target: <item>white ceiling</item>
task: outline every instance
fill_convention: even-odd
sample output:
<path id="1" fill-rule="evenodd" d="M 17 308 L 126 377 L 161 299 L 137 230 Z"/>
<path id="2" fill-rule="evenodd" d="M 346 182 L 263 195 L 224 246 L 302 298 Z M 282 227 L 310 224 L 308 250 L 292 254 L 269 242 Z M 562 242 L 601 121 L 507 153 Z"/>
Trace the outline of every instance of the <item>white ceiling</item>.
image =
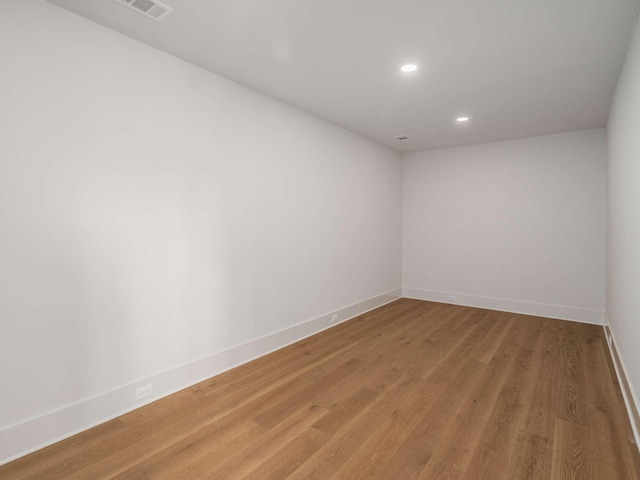
<path id="1" fill-rule="evenodd" d="M 478 143 L 604 126 L 629 37 L 640 6 L 638 0 L 161 0 L 176 11 L 159 24 L 110 0 L 49 0 L 61 6 L 133 38 L 404 152 Z M 399 72 L 404 63 L 416 63 L 420 69 L 411 75 Z M 455 117 L 462 115 L 471 116 L 469 124 L 456 124 Z M 411 139 L 400 143 L 393 137 L 407 134 Z"/>

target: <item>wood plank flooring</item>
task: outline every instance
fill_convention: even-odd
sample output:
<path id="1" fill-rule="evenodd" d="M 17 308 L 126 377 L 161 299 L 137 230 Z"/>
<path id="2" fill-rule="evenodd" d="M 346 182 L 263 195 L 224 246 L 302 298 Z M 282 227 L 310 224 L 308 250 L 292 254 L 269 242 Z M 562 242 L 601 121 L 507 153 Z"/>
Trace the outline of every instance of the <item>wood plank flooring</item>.
<path id="1" fill-rule="evenodd" d="M 632 435 L 601 327 L 452 305 L 401 299 L 347 322 L 16 461 L 0 468 L 0 479 L 106 479 L 135 480 L 220 479 L 299 480 L 414 479 L 506 480 L 539 479 L 623 480 L 640 478 L 640 456 Z"/>

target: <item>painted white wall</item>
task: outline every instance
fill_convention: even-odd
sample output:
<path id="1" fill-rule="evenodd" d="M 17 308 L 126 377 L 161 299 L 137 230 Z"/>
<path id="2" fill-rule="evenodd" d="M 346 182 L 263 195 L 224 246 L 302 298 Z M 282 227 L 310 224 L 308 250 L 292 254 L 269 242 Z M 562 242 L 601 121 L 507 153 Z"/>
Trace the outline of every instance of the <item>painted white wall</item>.
<path id="1" fill-rule="evenodd" d="M 604 229 L 605 165 L 606 145 L 605 130 L 599 129 L 404 155 L 403 283 L 406 296 L 447 302 L 449 293 L 456 295 L 458 303 L 526 313 L 601 323 L 604 309 Z"/>
<path id="2" fill-rule="evenodd" d="M 1 376 L 0 429 L 89 397 L 395 289 L 401 286 L 401 158 L 396 152 L 97 25 L 41 0 L 4 0 L 0 17 L 0 234 L 0 370 Z"/>
<path id="3" fill-rule="evenodd" d="M 607 197 L 607 315 L 636 405 L 640 409 L 640 337 L 640 22 L 634 34 L 616 92 L 608 124 Z"/>

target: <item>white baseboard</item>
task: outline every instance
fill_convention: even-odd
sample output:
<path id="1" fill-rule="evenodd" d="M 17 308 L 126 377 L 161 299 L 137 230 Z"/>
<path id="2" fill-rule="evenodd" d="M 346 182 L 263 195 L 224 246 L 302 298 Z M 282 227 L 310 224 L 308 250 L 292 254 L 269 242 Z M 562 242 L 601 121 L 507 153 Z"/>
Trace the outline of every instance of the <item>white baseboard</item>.
<path id="1" fill-rule="evenodd" d="M 152 402 L 293 343 L 395 300 L 401 297 L 402 289 L 396 289 L 287 328 L 250 341 L 138 381 L 5 428 L 0 431 L 0 465 L 4 464 L 69 437 Z M 153 383 L 154 394 L 143 402 L 136 402 L 134 394 L 136 388 Z M 339 322 L 332 325 L 331 316 L 335 313 L 339 314 Z"/>
<path id="2" fill-rule="evenodd" d="M 616 374 L 621 390 L 635 439 L 636 445 L 640 451 L 640 413 L 639 415 L 640 403 L 633 385 L 629 379 L 623 358 L 619 354 L 615 337 L 610 327 L 609 319 L 605 315 L 605 325 L 603 325 L 605 338 L 610 339 L 609 346 L 609 350 Z"/>
<path id="3" fill-rule="evenodd" d="M 454 303 L 460 305 L 493 310 L 552 318 L 599 325 L 604 325 L 604 312 L 596 310 L 523 301 L 480 296 L 453 292 L 447 292 L 404 287 L 403 292 L 403 297 L 445 303 Z M 456 297 L 455 303 L 449 300 L 450 294 Z"/>

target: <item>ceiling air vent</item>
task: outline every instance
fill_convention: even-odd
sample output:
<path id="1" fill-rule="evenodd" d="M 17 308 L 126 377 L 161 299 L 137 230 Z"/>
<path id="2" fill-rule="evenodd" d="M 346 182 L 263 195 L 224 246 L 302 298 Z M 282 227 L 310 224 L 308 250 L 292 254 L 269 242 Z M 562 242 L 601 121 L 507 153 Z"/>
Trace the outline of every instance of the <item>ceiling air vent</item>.
<path id="1" fill-rule="evenodd" d="M 154 0 L 115 0 L 116 2 L 128 7 L 137 12 L 158 22 L 162 21 L 166 17 L 173 12 L 173 9 L 161 3 Z"/>

